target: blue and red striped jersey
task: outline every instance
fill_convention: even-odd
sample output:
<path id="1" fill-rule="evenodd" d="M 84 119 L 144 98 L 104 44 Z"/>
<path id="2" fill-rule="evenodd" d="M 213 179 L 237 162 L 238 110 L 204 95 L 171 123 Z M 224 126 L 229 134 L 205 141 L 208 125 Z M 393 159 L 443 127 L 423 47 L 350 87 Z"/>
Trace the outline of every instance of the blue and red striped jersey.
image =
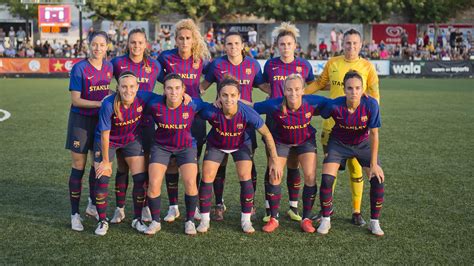
<path id="1" fill-rule="evenodd" d="M 152 92 L 138 91 L 133 103 L 126 109 L 122 104 L 120 108 L 123 120 L 121 120 L 114 114 L 114 101 L 116 94 L 115 93 L 104 99 L 99 112 L 99 120 L 95 135 L 95 140 L 100 142 L 101 138 L 101 132 L 104 131 L 110 130 L 110 147 L 122 147 L 135 140 L 138 136 L 140 128 L 139 126 L 142 121 L 144 110 L 148 101 L 153 94 Z"/>
<path id="2" fill-rule="evenodd" d="M 101 70 L 97 70 L 86 58 L 74 65 L 70 73 L 70 78 L 69 91 L 77 91 L 81 93 L 81 98 L 86 100 L 95 101 L 100 101 L 109 94 L 109 85 L 112 79 L 113 69 L 112 64 L 104 59 Z M 100 108 L 86 108 L 76 107 L 71 105 L 71 112 L 77 113 L 88 116 L 97 116 Z"/>
<path id="3" fill-rule="evenodd" d="M 193 57 L 191 57 L 186 60 L 182 59 L 179 54 L 177 49 L 173 49 L 171 50 L 167 50 L 161 53 L 158 60 L 164 70 L 165 74 L 174 73 L 179 74 L 183 80 L 186 87 L 186 93 L 193 98 L 200 98 L 200 92 L 199 88 L 201 76 L 201 74 L 205 74 L 209 65 L 209 61 L 203 61 L 201 58 L 198 63 L 194 63 Z M 163 82 L 163 78 L 158 81 Z"/>
<path id="4" fill-rule="evenodd" d="M 225 75 L 230 75 L 236 78 L 240 82 L 241 88 L 241 98 L 248 101 L 252 101 L 252 93 L 253 87 L 256 87 L 264 83 L 263 76 L 259 63 L 254 59 L 246 56 L 243 60 L 239 65 L 234 65 L 228 60 L 227 56 L 223 56 L 218 58 L 211 62 L 209 69 L 204 78 L 210 83 L 214 82 L 218 83 L 223 80 Z"/>
<path id="5" fill-rule="evenodd" d="M 271 87 L 271 91 L 270 98 L 283 97 L 284 82 L 288 75 L 298 73 L 304 78 L 306 82 L 312 82 L 315 78 L 313 73 L 313 69 L 310 63 L 305 59 L 297 57 L 292 62 L 287 64 L 281 61 L 280 57 L 270 59 L 265 63 L 263 77 L 265 82 L 269 83 Z"/>
<path id="6" fill-rule="evenodd" d="M 281 97 L 259 102 L 254 104 L 254 108 L 258 113 L 270 116 L 275 121 L 273 134 L 275 142 L 290 145 L 298 145 L 315 138 L 316 129 L 312 127 L 311 122 L 312 116 L 318 115 L 321 109 L 331 100 L 325 97 L 316 95 L 303 95 L 302 104 L 296 111 L 286 110 L 286 113 L 283 112 L 282 107 L 283 98 Z"/>
<path id="7" fill-rule="evenodd" d="M 230 119 L 226 118 L 222 110 L 215 107 L 213 105 L 207 104 L 205 108 L 199 113 L 200 117 L 208 121 L 212 126 L 212 127 L 207 137 L 207 143 L 216 148 L 224 150 L 228 150 L 239 149 L 245 141 L 251 141 L 247 133 L 246 135 L 246 129 L 250 128 L 259 129 L 264 125 L 264 121 L 255 110 L 239 102 L 238 105 L 238 112 Z"/>
<path id="8" fill-rule="evenodd" d="M 149 57 L 147 59 L 147 64 L 143 61 L 139 63 L 136 63 L 131 60 L 128 54 L 125 55 L 113 58 L 111 61 L 113 68 L 114 77 L 115 77 L 117 81 L 120 74 L 125 71 L 131 71 L 137 76 L 139 85 L 139 90 L 148 91 L 153 91 L 157 80 L 163 77 L 163 71 L 161 66 L 158 61 Z"/>
<path id="9" fill-rule="evenodd" d="M 149 57 L 147 59 L 147 65 L 145 65 L 145 62 L 136 63 L 131 60 L 128 54 L 113 58 L 111 62 L 114 68 L 114 75 L 117 81 L 120 74 L 125 71 L 131 71 L 137 75 L 139 86 L 139 90 L 153 92 L 157 79 L 162 79 L 163 75 L 163 71 L 161 66 L 158 61 Z M 143 118 L 142 126 L 147 127 L 153 125 L 153 121 L 151 116 L 145 115 Z"/>
<path id="10" fill-rule="evenodd" d="M 146 113 L 152 115 L 157 127 L 155 133 L 155 142 L 166 149 L 171 150 L 169 151 L 181 150 L 185 148 L 196 147 L 196 142 L 191 134 L 191 126 L 193 122 L 195 114 L 200 111 L 204 104 L 201 99 L 194 98 L 187 106 L 183 103 L 175 109 L 168 108 L 166 104 L 166 98 L 161 95 L 154 95 L 147 104 Z"/>
<path id="11" fill-rule="evenodd" d="M 332 129 L 330 137 L 350 145 L 357 145 L 369 138 L 369 128 L 377 128 L 381 127 L 381 122 L 379 106 L 375 98 L 368 96 L 362 96 L 360 103 L 354 112 L 350 113 L 348 110 L 345 96 L 339 97 L 333 100 L 324 107 L 321 111 L 321 117 L 326 118 L 332 117 L 336 123 Z"/>

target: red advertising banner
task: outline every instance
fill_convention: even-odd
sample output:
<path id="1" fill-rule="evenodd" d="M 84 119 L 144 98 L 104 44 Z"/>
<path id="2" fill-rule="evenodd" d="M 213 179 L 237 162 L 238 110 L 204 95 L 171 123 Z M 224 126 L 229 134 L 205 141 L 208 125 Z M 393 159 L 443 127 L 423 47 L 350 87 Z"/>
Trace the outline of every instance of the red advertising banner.
<path id="1" fill-rule="evenodd" d="M 74 64 L 82 60 L 83 59 L 76 59 L 78 58 L 73 59 L 57 58 L 50 58 L 49 61 L 49 72 L 52 73 L 66 73 L 70 72 Z"/>
<path id="2" fill-rule="evenodd" d="M 38 21 L 39 27 L 53 26 L 60 27 L 70 27 L 71 23 L 71 9 L 69 5 L 56 5 L 52 6 L 46 5 L 40 5 L 38 8 Z"/>
<path id="3" fill-rule="evenodd" d="M 31 74 L 35 73 L 45 74 L 49 73 L 49 59 L 30 58 L 32 59 L 8 58 L 0 58 L 0 73 L 10 74 L 23 73 L 27 73 Z"/>
<path id="4" fill-rule="evenodd" d="M 383 40 L 385 44 L 401 44 L 402 40 L 402 35 L 404 29 L 408 33 L 408 44 L 412 44 L 416 42 L 417 33 L 417 29 L 416 24 L 372 24 L 372 39 L 378 44 Z"/>

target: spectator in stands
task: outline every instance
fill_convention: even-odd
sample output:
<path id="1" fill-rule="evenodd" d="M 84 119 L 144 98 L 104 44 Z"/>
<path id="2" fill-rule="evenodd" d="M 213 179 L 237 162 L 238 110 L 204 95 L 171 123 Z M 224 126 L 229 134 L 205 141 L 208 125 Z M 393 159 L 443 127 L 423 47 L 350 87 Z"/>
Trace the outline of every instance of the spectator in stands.
<path id="1" fill-rule="evenodd" d="M 152 52 L 155 52 L 159 54 L 161 51 L 161 46 L 159 40 L 155 40 L 153 43 L 151 48 Z"/>
<path id="2" fill-rule="evenodd" d="M 418 37 L 416 41 L 416 49 L 419 50 L 423 47 L 424 47 L 424 43 L 423 36 L 421 33 L 418 36 Z"/>
<path id="3" fill-rule="evenodd" d="M 4 57 L 5 49 L 3 43 L 0 43 L 0 57 Z"/>
<path id="4" fill-rule="evenodd" d="M 162 48 L 162 51 L 169 50 L 173 49 L 173 47 L 171 43 L 171 39 L 168 38 L 167 40 L 166 38 Z"/>
<path id="5" fill-rule="evenodd" d="M 214 28 L 212 27 L 210 27 L 207 32 L 205 36 L 205 39 L 208 44 L 210 44 L 211 40 L 212 42 L 214 38 Z"/>
<path id="6" fill-rule="evenodd" d="M 108 29 L 107 34 L 109 38 L 112 42 L 115 42 L 116 38 L 116 33 L 117 35 L 114 24 L 112 22 L 109 27 L 109 31 Z"/>
<path id="7" fill-rule="evenodd" d="M 401 46 L 404 48 L 408 47 L 408 34 L 406 30 L 404 29 L 402 29 L 401 40 Z"/>
<path id="8" fill-rule="evenodd" d="M 389 53 L 385 47 L 384 47 L 380 49 L 380 59 L 385 60 L 389 59 L 390 54 Z"/>
<path id="9" fill-rule="evenodd" d="M 456 28 L 455 35 L 456 48 L 458 49 L 458 50 L 462 48 L 463 42 L 463 34 L 464 33 L 460 32 L 459 28 Z"/>
<path id="10" fill-rule="evenodd" d="M 51 46 L 47 40 L 43 45 L 43 49 L 45 52 L 45 56 L 48 57 L 52 57 L 53 55 L 53 51 Z"/>
<path id="11" fill-rule="evenodd" d="M 23 30 L 21 26 L 20 26 L 18 31 L 16 33 L 17 50 L 19 50 L 22 45 L 23 45 L 26 40 L 27 33 Z"/>
<path id="12" fill-rule="evenodd" d="M 35 43 L 34 47 L 35 57 L 43 57 L 45 53 L 43 51 L 43 47 L 41 43 L 41 40 L 37 40 Z"/>
<path id="13" fill-rule="evenodd" d="M 397 44 L 394 49 L 392 54 L 392 58 L 395 59 L 401 59 L 401 50 L 403 49 L 400 44 Z"/>
<path id="14" fill-rule="evenodd" d="M 64 44 L 62 46 L 62 51 L 64 56 L 68 58 L 72 57 L 72 53 L 71 52 L 72 48 L 70 44 L 69 44 L 67 40 L 65 40 Z"/>
<path id="15" fill-rule="evenodd" d="M 216 35 L 216 39 L 218 44 L 221 43 L 223 43 L 223 40 L 226 33 L 226 31 L 225 27 L 221 27 L 217 32 Z"/>
<path id="16" fill-rule="evenodd" d="M 256 44 L 257 42 L 257 32 L 252 26 L 249 30 L 248 35 L 249 45 Z"/>
<path id="17" fill-rule="evenodd" d="M 371 53 L 377 50 L 378 48 L 377 43 L 376 45 L 375 40 L 372 40 L 372 41 L 368 48 L 369 48 L 369 52 Z"/>
<path id="18" fill-rule="evenodd" d="M 1 44 L 3 48 L 5 44 L 5 42 L 6 34 L 4 30 L 2 29 L 4 28 L 0 28 L 0 46 Z"/>
<path id="19" fill-rule="evenodd" d="M 381 40 L 378 46 L 379 50 L 385 49 L 385 44 L 383 40 Z"/>
<path id="20" fill-rule="evenodd" d="M 15 46 L 9 46 L 9 47 L 5 49 L 5 55 L 6 57 L 10 57 L 12 58 L 16 56 L 16 51 L 14 47 Z"/>
<path id="21" fill-rule="evenodd" d="M 451 49 L 453 49 L 453 51 L 456 47 L 456 33 L 454 29 L 452 27 L 450 30 L 450 36 L 449 41 Z"/>
<path id="22" fill-rule="evenodd" d="M 29 44 L 27 44 L 26 53 L 26 57 L 31 58 L 35 57 L 35 52 L 31 45 Z"/>
<path id="23" fill-rule="evenodd" d="M 318 58 L 318 52 L 316 47 L 315 45 L 311 48 L 310 53 L 310 59 L 313 60 L 317 60 Z"/>
<path id="24" fill-rule="evenodd" d="M 425 48 L 429 43 L 430 41 L 430 39 L 429 35 L 427 31 L 424 31 L 423 38 L 423 42 Z"/>
<path id="25" fill-rule="evenodd" d="M 13 27 L 10 27 L 10 30 L 8 34 L 10 47 L 12 48 L 15 47 L 15 39 L 16 34 Z"/>
<path id="26" fill-rule="evenodd" d="M 25 45 L 20 45 L 22 46 L 18 47 L 17 53 L 18 57 L 22 58 L 26 57 L 26 47 L 23 46 Z"/>

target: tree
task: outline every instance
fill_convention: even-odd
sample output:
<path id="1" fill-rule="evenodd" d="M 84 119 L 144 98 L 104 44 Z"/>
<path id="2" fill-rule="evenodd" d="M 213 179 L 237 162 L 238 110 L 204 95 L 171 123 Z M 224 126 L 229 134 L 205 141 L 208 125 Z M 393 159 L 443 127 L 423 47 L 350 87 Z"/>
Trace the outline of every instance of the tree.
<path id="1" fill-rule="evenodd" d="M 38 5 L 34 4 L 30 4 L 29 3 L 28 8 L 18 0 L 0 0 L 0 4 L 5 4 L 6 7 L 11 15 L 20 17 L 24 19 L 32 19 L 37 18 L 38 14 Z"/>
<path id="2" fill-rule="evenodd" d="M 123 1 L 115 0 L 102 0 L 98 1 L 87 1 L 86 5 L 87 9 L 95 13 L 90 17 L 93 19 L 102 20 L 104 19 L 114 21 L 139 20 L 158 20 L 158 15 L 163 12 L 162 6 L 164 1 L 158 0 L 121 0 Z"/>
<path id="3" fill-rule="evenodd" d="M 468 8 L 473 8 L 473 4 L 472 0 L 403 0 L 404 7 L 403 11 L 407 15 L 411 22 L 422 23 L 436 23 L 445 22 L 454 17 L 461 11 L 465 10 Z"/>
<path id="4" fill-rule="evenodd" d="M 205 20 L 210 20 L 219 22 L 225 16 L 230 15 L 241 14 L 245 13 L 247 1 L 243 0 L 180 0 L 176 1 L 167 1 L 165 5 L 169 12 L 187 15 L 198 23 Z"/>

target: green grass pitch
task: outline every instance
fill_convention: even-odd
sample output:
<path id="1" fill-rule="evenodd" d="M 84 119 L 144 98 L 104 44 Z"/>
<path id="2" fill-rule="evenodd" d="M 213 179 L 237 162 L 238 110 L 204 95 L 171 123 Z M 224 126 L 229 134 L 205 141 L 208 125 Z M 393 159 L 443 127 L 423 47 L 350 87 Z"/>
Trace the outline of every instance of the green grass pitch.
<path id="1" fill-rule="evenodd" d="M 229 166 L 224 198 L 228 207 L 225 222 L 212 222 L 210 233 L 193 237 L 184 236 L 182 219 L 172 224 L 163 224 L 162 231 L 152 237 L 140 235 L 130 227 L 131 205 L 131 184 L 128 192 L 126 221 L 119 225 L 112 225 L 105 237 L 94 236 L 95 221 L 88 219 L 84 220 L 85 232 L 78 233 L 70 230 L 68 188 L 67 183 L 70 167 L 70 154 L 64 148 L 68 111 L 70 103 L 67 79 L 1 79 L 0 84 L 0 108 L 10 112 L 12 117 L 0 123 L 0 264 L 103 264 L 171 264 L 343 264 L 472 264 L 474 260 L 474 207 L 473 142 L 474 122 L 474 84 L 472 79 L 381 79 L 382 117 L 380 155 L 386 176 L 386 197 L 380 223 L 386 234 L 383 238 L 372 237 L 366 228 L 356 227 L 350 224 L 351 207 L 347 173 L 341 173 L 335 193 L 335 214 L 330 235 L 302 234 L 298 224 L 289 220 L 284 214 L 288 208 L 286 185 L 283 189 L 280 227 L 273 235 L 261 232 L 263 210 L 263 183 L 261 177 L 257 194 L 258 220 L 253 223 L 258 232 L 252 235 L 244 235 L 240 229 L 239 187 L 233 164 Z M 365 220 L 369 219 L 368 181 L 366 182 L 362 209 Z M 261 147 L 257 152 L 256 162 L 260 178 L 264 172 L 264 153 Z M 88 193 L 87 175 L 84 176 L 81 210 L 84 210 Z M 162 215 L 167 212 L 167 198 L 163 187 Z M 180 190 L 180 206 L 183 213 L 183 186 Z M 114 195 L 109 210 L 110 217 L 115 206 Z M 319 128 L 321 121 L 318 116 L 312 123 Z M 317 175 L 319 185 L 321 164 L 319 159 Z M 319 210 L 318 199 L 312 212 Z M 214 97 L 210 92 L 205 99 L 210 100 Z M 259 92 L 257 99 L 264 99 Z"/>

